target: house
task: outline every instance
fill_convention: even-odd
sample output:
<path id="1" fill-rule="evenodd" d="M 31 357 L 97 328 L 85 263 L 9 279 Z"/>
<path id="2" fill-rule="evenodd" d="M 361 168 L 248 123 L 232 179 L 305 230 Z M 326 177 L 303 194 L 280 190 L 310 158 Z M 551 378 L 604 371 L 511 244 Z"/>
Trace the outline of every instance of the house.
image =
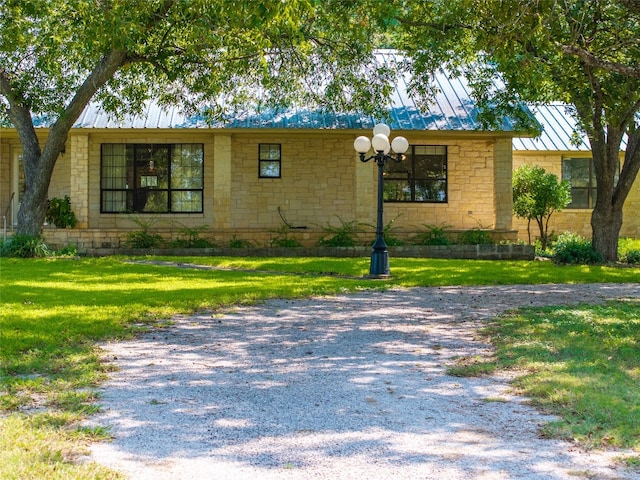
<path id="1" fill-rule="evenodd" d="M 249 240 L 259 245 L 266 244 L 286 224 L 304 228 L 291 229 L 302 244 L 314 245 L 325 226 L 354 221 L 374 225 L 376 216 L 376 166 L 360 162 L 352 144 L 358 135 L 369 135 L 376 121 L 370 117 L 301 110 L 247 114 L 217 125 L 206 125 L 200 117 L 185 117 L 176 110 L 162 110 L 151 104 L 143 115 L 120 122 L 105 115 L 97 106 L 89 106 L 76 123 L 57 162 L 49 191 L 50 198 L 69 196 L 79 224 L 73 229 L 46 228 L 43 235 L 54 245 L 75 243 L 79 249 L 122 246 L 129 231 L 139 229 L 138 221 L 154 221 L 154 229 L 169 238 L 180 229 L 206 227 L 206 235 L 221 246 L 233 238 Z M 411 145 L 403 163 L 393 165 L 385 180 L 385 221 L 392 221 L 399 236 L 409 236 L 427 224 L 462 230 L 481 227 L 491 230 L 497 237 L 514 240 L 517 233 L 512 227 L 511 200 L 512 139 L 515 132 L 507 120 L 503 130 L 479 131 L 475 108 L 463 81 L 442 75 L 437 79 L 440 91 L 428 114 L 421 114 L 406 93 L 406 85 L 401 85 L 392 101 L 389 122 L 393 136 L 404 135 Z M 0 132 L 0 208 L 10 224 L 15 221 L 23 180 L 20 145 L 16 131 L 6 128 Z M 373 228 L 364 227 L 363 233 L 372 237 Z M 44 140 L 47 134 L 46 126 L 39 129 Z"/>
<path id="2" fill-rule="evenodd" d="M 74 229 L 45 228 L 44 237 L 53 245 L 77 244 L 79 251 L 124 246 L 127 234 L 145 223 L 169 240 L 185 229 L 203 229 L 202 234 L 220 246 L 236 239 L 250 241 L 256 245 L 268 245 L 284 228 L 303 245 L 315 245 L 326 227 L 352 221 L 362 225 L 362 239 L 372 238 L 376 216 L 377 174 L 375 164 L 360 162 L 352 144 L 357 135 L 369 135 L 376 121 L 373 117 L 298 109 L 279 112 L 252 112 L 209 126 L 198 116 L 185 117 L 176 109 L 163 109 L 149 103 L 144 114 L 119 121 L 103 113 L 97 105 L 90 105 L 77 121 L 56 164 L 49 191 L 49 198 L 69 196 L 79 224 Z M 385 178 L 385 222 L 393 222 L 395 236 L 407 239 L 431 225 L 458 231 L 480 228 L 489 230 L 497 240 L 526 239 L 526 224 L 512 216 L 512 170 L 527 160 L 559 173 L 563 164 L 571 165 L 571 158 L 589 158 L 588 149 L 570 150 L 567 130 L 562 132 L 563 143 L 549 143 L 557 127 L 546 128 L 542 140 L 519 139 L 508 118 L 500 130 L 482 131 L 476 119 L 477 111 L 464 81 L 441 74 L 436 79 L 439 92 L 427 113 L 420 113 L 401 80 L 391 102 L 388 121 L 392 136 L 403 135 L 411 146 L 400 164 L 390 163 Z M 16 131 L 0 128 L 0 211 L 10 231 L 15 221 L 24 179 L 21 167 L 21 149 Z M 589 235 L 589 207 L 556 214 L 554 230 L 569 230 Z M 640 224 L 623 226 L 624 234 L 640 236 Z M 630 208 L 637 208 L 640 201 L 637 189 Z M 44 140 L 48 131 L 44 125 L 38 130 Z"/>
<path id="3" fill-rule="evenodd" d="M 575 135 L 575 121 L 570 115 L 566 105 L 561 103 L 549 104 L 529 107 L 532 113 L 543 128 L 542 134 L 536 138 L 516 137 L 513 141 L 513 164 L 514 170 L 526 163 L 538 165 L 550 173 L 554 173 L 561 180 L 568 180 L 571 185 L 572 202 L 563 211 L 552 213 L 548 230 L 557 234 L 570 231 L 590 239 L 591 233 L 590 219 L 595 200 L 596 186 L 589 143 L 585 135 Z M 640 221 L 636 213 L 640 210 L 640 183 L 636 182 L 627 198 L 623 211 L 623 223 L 620 233 L 622 237 L 640 238 Z M 512 226 L 518 231 L 519 238 L 527 240 L 527 220 L 514 218 Z M 532 225 L 532 238 L 538 235 L 537 225 Z M 622 149 L 626 148 L 626 144 L 623 140 Z"/>

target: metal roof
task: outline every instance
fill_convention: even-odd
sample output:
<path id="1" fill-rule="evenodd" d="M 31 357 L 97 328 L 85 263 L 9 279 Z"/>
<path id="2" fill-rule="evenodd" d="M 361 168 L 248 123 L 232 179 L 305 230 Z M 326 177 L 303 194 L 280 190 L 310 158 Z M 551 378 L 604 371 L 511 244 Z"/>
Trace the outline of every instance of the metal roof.
<path id="1" fill-rule="evenodd" d="M 551 103 L 542 105 L 528 106 L 531 112 L 542 127 L 542 134 L 535 138 L 513 138 L 513 151 L 574 151 L 587 152 L 591 150 L 590 144 L 586 135 L 578 132 L 576 120 L 571 113 L 571 107 L 564 103 Z M 624 136 L 621 145 L 622 150 L 626 149 L 627 136 Z"/>
<path id="2" fill-rule="evenodd" d="M 324 110 L 312 110 L 303 107 L 259 112 L 254 111 L 235 115 L 221 122 L 208 125 L 202 115 L 184 116 L 177 107 L 163 108 L 152 102 L 147 103 L 142 115 L 128 116 L 121 120 L 107 114 L 96 104 L 89 105 L 75 123 L 73 128 L 121 128 L 125 129 L 188 128 L 209 128 L 258 129 L 262 128 L 285 129 L 358 129 L 371 128 L 382 119 L 394 130 L 474 131 L 483 129 L 476 119 L 478 110 L 470 95 L 470 90 L 464 78 L 460 77 L 454 78 L 441 70 L 435 77 L 435 97 L 425 113 L 419 109 L 416 101 L 409 93 L 409 75 L 399 75 L 388 109 L 388 118 L 381 119 L 357 113 L 341 113 Z M 380 64 L 392 68 L 394 64 L 403 60 L 394 51 L 385 50 L 377 53 L 376 60 Z M 501 130 L 514 131 L 514 125 L 509 119 L 505 119 Z"/>
<path id="3" fill-rule="evenodd" d="M 513 149 L 516 151 L 547 151 L 551 150 L 560 151 L 590 151 L 590 146 L 587 137 L 580 134 L 576 134 L 576 121 L 570 113 L 568 105 L 561 103 L 552 103 L 541 105 L 529 106 L 529 109 L 541 126 L 543 131 L 540 136 L 533 138 L 513 138 Z"/>

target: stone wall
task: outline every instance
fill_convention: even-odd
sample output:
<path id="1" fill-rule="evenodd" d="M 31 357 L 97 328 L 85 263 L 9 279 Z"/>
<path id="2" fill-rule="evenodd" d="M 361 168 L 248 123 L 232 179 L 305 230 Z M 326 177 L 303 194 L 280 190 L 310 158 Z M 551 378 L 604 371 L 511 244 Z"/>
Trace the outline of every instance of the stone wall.
<path id="1" fill-rule="evenodd" d="M 323 130 L 296 131 L 278 130 L 129 130 L 74 130 L 55 168 L 49 196 L 63 197 L 68 194 L 79 224 L 67 238 L 80 247 L 94 248 L 103 245 L 121 246 L 128 232 L 139 230 L 141 221 L 153 224 L 153 230 L 172 238 L 179 228 L 205 228 L 204 235 L 216 243 L 225 244 L 235 236 L 261 246 L 267 244 L 285 224 L 301 228 L 290 231 L 306 246 L 314 245 L 327 227 L 339 227 L 342 222 L 357 224 L 365 239 L 372 234 L 376 222 L 377 167 L 373 162 L 362 163 L 353 149 L 353 138 L 364 132 Z M 500 239 L 513 240 L 517 236 L 511 225 L 511 154 L 509 137 L 475 132 L 396 132 L 406 135 L 411 145 L 446 145 L 448 154 L 448 201 L 444 203 L 385 203 L 385 224 L 393 226 L 394 235 L 405 239 L 429 226 L 458 230 L 481 228 L 495 231 Z M 102 143 L 202 143 L 204 147 L 204 213 L 192 214 L 106 214 L 100 212 L 100 181 L 101 147 Z M 276 143 L 282 145 L 281 178 L 259 178 L 258 150 L 260 143 Z M 46 235 L 58 242 L 59 233 L 47 230 Z M 6 164 L 7 149 L 4 145 L 1 157 Z"/>

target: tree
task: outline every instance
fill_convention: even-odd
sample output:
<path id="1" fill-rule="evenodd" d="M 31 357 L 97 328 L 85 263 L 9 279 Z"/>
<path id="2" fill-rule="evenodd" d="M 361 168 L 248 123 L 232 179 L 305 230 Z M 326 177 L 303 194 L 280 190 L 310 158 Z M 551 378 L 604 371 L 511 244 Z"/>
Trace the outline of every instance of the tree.
<path id="1" fill-rule="evenodd" d="M 568 181 L 558 181 L 558 177 L 554 174 L 546 172 L 542 167 L 529 164 L 524 164 L 513 173 L 513 212 L 520 218 L 524 218 L 528 220 L 527 228 L 529 245 L 531 242 L 530 226 L 531 220 L 535 220 L 539 227 L 541 246 L 542 250 L 546 250 L 548 241 L 548 230 L 550 217 L 553 213 L 566 207 L 571 202 L 570 185 Z"/>
<path id="2" fill-rule="evenodd" d="M 592 215 L 592 244 L 605 260 L 616 261 L 618 237 L 623 220 L 623 206 L 640 168 L 640 9 L 633 0 L 545 0 L 488 2 L 484 0 L 433 0 L 429 1 L 397 2 L 397 19 L 404 28 L 399 44 L 412 58 L 416 91 L 428 94 L 427 85 L 433 70 L 443 67 L 455 74 L 466 74 L 481 108 L 479 117 L 488 124 L 497 122 L 501 113 L 510 112 L 526 126 L 526 116 L 518 106 L 525 102 L 563 101 L 569 105 L 582 133 L 586 134 L 591 145 L 597 188 L 597 198 Z M 622 141 L 626 135 L 627 144 L 621 169 L 620 154 Z"/>
<path id="3" fill-rule="evenodd" d="M 384 105 L 390 90 L 391 70 L 382 68 L 366 68 L 372 63 L 371 48 L 377 25 L 367 1 L 260 0 L 3 0 L 0 9 L 0 123 L 15 127 L 22 145 L 26 187 L 18 215 L 18 233 L 35 236 L 40 233 L 46 212 L 48 187 L 58 155 L 63 150 L 70 129 L 89 102 L 99 102 L 105 111 L 121 115 L 140 111 L 145 101 L 153 99 L 163 104 L 182 104 L 187 112 L 202 112 L 209 120 L 248 106 L 259 109 L 295 103 L 348 109 L 353 105 Z M 48 138 L 40 144 L 34 125 L 45 121 L 49 126 Z"/>

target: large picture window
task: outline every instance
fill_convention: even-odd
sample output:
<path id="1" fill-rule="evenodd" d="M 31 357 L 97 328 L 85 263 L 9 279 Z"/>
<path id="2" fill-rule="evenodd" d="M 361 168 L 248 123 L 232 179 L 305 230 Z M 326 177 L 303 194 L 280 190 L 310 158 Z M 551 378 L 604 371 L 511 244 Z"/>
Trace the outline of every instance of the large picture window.
<path id="1" fill-rule="evenodd" d="M 101 153 L 101 213 L 201 213 L 203 209 L 203 144 L 102 144 Z"/>
<path id="2" fill-rule="evenodd" d="M 596 181 L 593 169 L 593 163 L 591 158 L 564 158 L 562 161 L 562 179 L 569 181 L 571 188 L 571 195 L 572 199 L 567 208 L 582 209 L 593 208 L 596 200 Z"/>
<path id="3" fill-rule="evenodd" d="M 388 202 L 422 202 L 443 203 L 447 202 L 447 146 L 412 145 L 406 155 L 406 159 L 399 163 L 392 161 L 388 162 L 385 167 L 384 186 L 384 200 Z"/>

